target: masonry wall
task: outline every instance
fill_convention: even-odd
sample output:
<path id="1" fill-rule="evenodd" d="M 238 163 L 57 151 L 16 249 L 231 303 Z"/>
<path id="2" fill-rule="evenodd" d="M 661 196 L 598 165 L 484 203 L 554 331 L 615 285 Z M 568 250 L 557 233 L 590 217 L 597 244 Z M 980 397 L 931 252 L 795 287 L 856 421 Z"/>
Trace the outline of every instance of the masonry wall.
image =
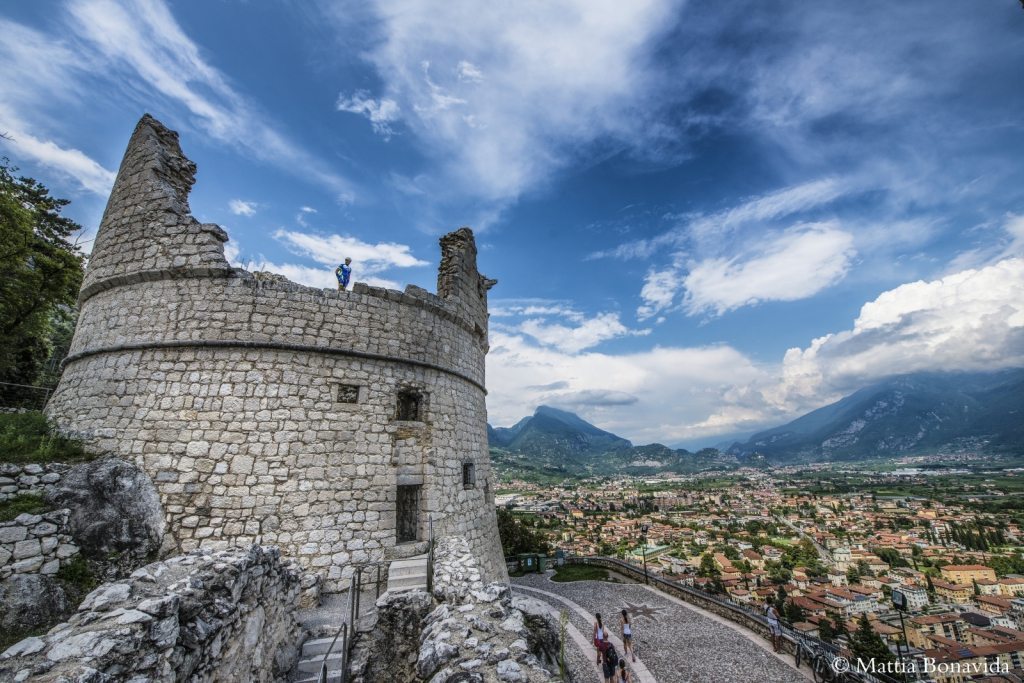
<path id="1" fill-rule="evenodd" d="M 179 151 L 176 134 L 146 116 L 135 130 L 104 217 L 80 301 L 80 318 L 61 381 L 46 410 L 62 429 L 83 439 L 90 448 L 133 459 L 156 483 L 167 519 L 165 552 L 249 544 L 274 545 L 325 577 L 328 590 L 341 588 L 354 563 L 424 552 L 430 518 L 437 536 L 456 534 L 467 538 L 490 580 L 506 579 L 493 509 L 492 476 L 487 452 L 484 359 L 487 347 L 486 291 L 494 283 L 478 274 L 472 233 L 466 228 L 443 237 L 437 296 L 412 286 L 402 293 L 357 284 L 351 292 L 310 289 L 273 276 L 226 267 L 219 227 L 200 224 L 188 214 L 187 194 L 196 168 Z M 399 486 L 419 486 L 416 539 L 399 544 L 396 511 Z M 410 391 L 420 396 L 417 419 L 399 419 L 399 396 Z M 476 484 L 463 486 L 463 465 L 472 464 Z"/>

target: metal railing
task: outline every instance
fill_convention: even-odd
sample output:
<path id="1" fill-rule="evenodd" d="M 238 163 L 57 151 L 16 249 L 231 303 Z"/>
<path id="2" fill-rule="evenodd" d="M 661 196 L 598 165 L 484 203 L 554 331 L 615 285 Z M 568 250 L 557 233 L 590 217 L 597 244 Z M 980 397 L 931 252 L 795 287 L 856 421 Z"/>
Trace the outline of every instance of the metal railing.
<path id="1" fill-rule="evenodd" d="M 318 683 L 328 683 L 329 674 L 328 661 L 331 653 L 342 652 L 340 668 L 340 683 L 347 683 L 348 677 L 349 662 L 361 613 L 361 600 L 364 584 L 364 576 L 368 574 L 372 577 L 376 599 L 381 596 L 381 585 L 387 581 L 387 569 L 391 560 L 362 563 L 354 567 L 349 586 L 346 610 L 347 620 L 342 622 L 323 657 L 318 676 Z M 340 638 L 342 648 L 334 650 Z M 367 581 L 364 585 L 369 586 L 371 582 Z"/>
<path id="2" fill-rule="evenodd" d="M 0 409 L 15 411 L 22 410 L 43 410 L 53 391 L 53 387 L 46 387 L 0 382 Z"/>
<path id="3" fill-rule="evenodd" d="M 433 519 L 431 515 L 428 519 L 428 542 L 427 565 L 426 588 L 428 594 L 432 594 L 433 584 L 434 562 L 434 546 Z"/>

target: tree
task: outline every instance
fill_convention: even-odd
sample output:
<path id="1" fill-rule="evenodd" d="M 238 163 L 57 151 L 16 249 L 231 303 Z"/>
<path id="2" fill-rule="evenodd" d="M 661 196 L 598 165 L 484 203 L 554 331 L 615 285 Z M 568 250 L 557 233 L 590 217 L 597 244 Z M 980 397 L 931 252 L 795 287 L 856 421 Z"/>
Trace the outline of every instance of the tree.
<path id="1" fill-rule="evenodd" d="M 874 660 L 876 666 L 895 661 L 895 657 L 881 637 L 872 627 L 866 615 L 862 614 L 859 620 L 857 629 L 850 638 L 850 648 L 854 658 L 866 661 Z"/>
<path id="2" fill-rule="evenodd" d="M 547 554 L 550 550 L 550 545 L 542 535 L 528 527 L 506 509 L 498 508 L 497 513 L 498 529 L 503 551 L 506 556 L 512 556 L 522 553 L 542 553 Z"/>
<path id="3" fill-rule="evenodd" d="M 698 576 L 705 577 L 716 577 L 720 576 L 720 571 L 715 563 L 714 559 L 710 553 L 706 553 L 702 556 L 698 572 Z"/>
<path id="4" fill-rule="evenodd" d="M 819 638 L 824 641 L 831 643 L 836 636 L 833 624 L 828 618 L 820 618 L 818 626 Z"/>
<path id="5" fill-rule="evenodd" d="M 53 349 L 52 335 L 62 320 L 66 321 L 79 290 L 83 274 L 83 255 L 68 238 L 81 230 L 81 226 L 59 213 L 70 201 L 52 197 L 45 186 L 31 178 L 15 177 L 16 169 L 3 158 L 0 162 L 0 382 L 23 384 L 36 383 Z"/>

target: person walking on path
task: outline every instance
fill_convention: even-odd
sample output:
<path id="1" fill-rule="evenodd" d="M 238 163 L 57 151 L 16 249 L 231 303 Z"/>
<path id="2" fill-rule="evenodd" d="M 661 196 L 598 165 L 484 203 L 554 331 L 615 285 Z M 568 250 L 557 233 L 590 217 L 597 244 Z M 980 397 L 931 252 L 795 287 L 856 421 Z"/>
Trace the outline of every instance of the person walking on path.
<path id="1" fill-rule="evenodd" d="M 606 644 L 606 637 L 600 613 L 596 613 L 595 616 L 596 619 L 594 625 L 593 640 L 597 653 L 597 663 L 602 664 L 602 656 L 604 652 Z"/>
<path id="2" fill-rule="evenodd" d="M 619 661 L 618 677 L 615 679 L 614 683 L 631 683 L 631 678 L 626 668 L 626 664 L 625 657 Z"/>
<path id="3" fill-rule="evenodd" d="M 774 605 L 770 602 L 766 604 L 765 613 L 771 637 L 773 648 L 776 654 L 780 652 L 781 628 L 778 611 Z"/>
<path id="4" fill-rule="evenodd" d="M 627 610 L 623 609 L 621 612 L 622 632 L 622 639 L 624 647 L 623 660 L 628 656 L 631 656 L 633 663 L 637 661 L 632 641 L 632 628 L 630 619 Z"/>
<path id="5" fill-rule="evenodd" d="M 351 258 L 346 257 L 343 264 L 339 265 L 335 272 L 338 282 L 338 288 L 340 292 L 346 290 L 349 283 L 352 270 L 351 265 Z"/>

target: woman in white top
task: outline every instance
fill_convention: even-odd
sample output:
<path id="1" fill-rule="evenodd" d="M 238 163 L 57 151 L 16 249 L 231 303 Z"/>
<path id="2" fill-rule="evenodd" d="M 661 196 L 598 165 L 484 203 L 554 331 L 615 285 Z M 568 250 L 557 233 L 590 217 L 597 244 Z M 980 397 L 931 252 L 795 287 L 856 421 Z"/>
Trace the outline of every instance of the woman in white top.
<path id="1" fill-rule="evenodd" d="M 600 664 L 602 660 L 602 656 L 604 649 L 604 645 L 606 638 L 600 613 L 596 613 L 595 617 L 593 641 L 597 652 L 597 663 Z"/>
<path id="2" fill-rule="evenodd" d="M 622 638 L 624 646 L 623 658 L 629 655 L 634 663 L 637 661 L 633 647 L 632 640 L 632 628 L 630 619 L 627 610 L 623 609 L 621 612 L 622 632 Z"/>

